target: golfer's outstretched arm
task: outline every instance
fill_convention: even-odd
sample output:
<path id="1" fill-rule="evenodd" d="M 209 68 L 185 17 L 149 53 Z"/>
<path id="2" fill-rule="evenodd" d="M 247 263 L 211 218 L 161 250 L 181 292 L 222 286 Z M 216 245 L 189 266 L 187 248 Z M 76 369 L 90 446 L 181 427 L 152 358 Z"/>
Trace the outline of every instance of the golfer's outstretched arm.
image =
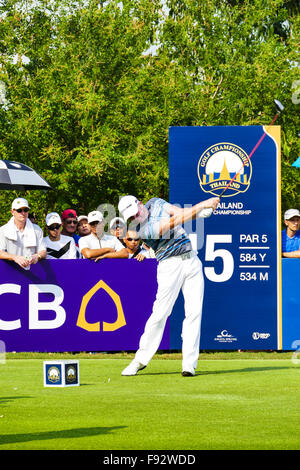
<path id="1" fill-rule="evenodd" d="M 160 224 L 160 236 L 172 229 L 176 226 L 181 225 L 187 222 L 196 218 L 199 212 L 203 209 L 211 209 L 215 210 L 220 200 L 217 196 L 200 202 L 193 206 L 189 208 L 180 208 L 176 206 L 172 205 L 169 206 L 169 210 L 170 218 L 162 220 Z"/>

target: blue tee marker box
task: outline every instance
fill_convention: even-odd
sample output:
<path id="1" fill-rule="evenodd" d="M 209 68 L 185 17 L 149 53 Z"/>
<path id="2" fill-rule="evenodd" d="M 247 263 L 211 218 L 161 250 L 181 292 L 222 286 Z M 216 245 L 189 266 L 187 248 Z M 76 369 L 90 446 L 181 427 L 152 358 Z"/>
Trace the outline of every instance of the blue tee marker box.
<path id="1" fill-rule="evenodd" d="M 80 385 L 79 372 L 79 360 L 58 360 L 56 361 L 43 361 L 44 383 L 44 387 L 65 387 L 78 386 Z"/>

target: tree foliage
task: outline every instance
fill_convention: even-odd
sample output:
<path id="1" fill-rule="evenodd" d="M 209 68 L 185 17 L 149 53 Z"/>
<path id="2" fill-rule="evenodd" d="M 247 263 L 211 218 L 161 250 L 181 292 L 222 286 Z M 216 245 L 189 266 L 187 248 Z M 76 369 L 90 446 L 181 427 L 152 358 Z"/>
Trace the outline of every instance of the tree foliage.
<path id="1" fill-rule="evenodd" d="M 298 50 L 299 44 L 299 17 L 291 2 L 280 0 L 231 1 L 227 0 L 132 0 L 99 2 L 94 0 L 44 0 L 28 1 L 4 0 L 0 4 L 0 81 L 5 87 L 5 100 L 0 101 L 0 157 L 26 163 L 39 172 L 55 189 L 46 193 L 40 191 L 27 194 L 41 222 L 48 211 L 74 207 L 81 213 L 86 213 L 105 202 L 117 205 L 119 195 L 132 192 L 143 200 L 155 195 L 168 198 L 168 128 L 177 125 L 240 125 L 269 124 L 274 114 L 273 99 L 278 98 L 285 104 L 286 112 L 281 116 L 282 136 L 282 185 L 283 207 L 299 206 L 300 174 L 291 165 L 299 155 L 299 98 L 292 100 L 293 86 L 299 78 Z M 7 221 L 10 201 L 18 194 L 3 190 L 0 195 L 1 223 Z"/>

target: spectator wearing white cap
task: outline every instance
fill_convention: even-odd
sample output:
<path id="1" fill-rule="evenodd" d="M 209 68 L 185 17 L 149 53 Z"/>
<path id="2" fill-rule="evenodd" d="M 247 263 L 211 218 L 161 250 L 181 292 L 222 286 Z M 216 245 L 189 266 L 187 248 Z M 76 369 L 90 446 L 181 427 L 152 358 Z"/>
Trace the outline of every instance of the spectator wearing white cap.
<path id="1" fill-rule="evenodd" d="M 96 259 L 101 256 L 110 252 L 112 253 L 117 252 L 123 250 L 123 256 L 119 256 L 122 257 L 127 258 L 128 254 L 121 243 L 116 237 L 109 235 L 103 233 L 104 227 L 104 219 L 103 214 L 99 211 L 93 211 L 88 214 L 88 221 L 91 231 L 90 235 L 88 235 L 79 239 L 79 247 L 80 251 L 84 258 L 91 259 Z"/>
<path id="2" fill-rule="evenodd" d="M 77 230 L 79 237 L 81 237 L 89 235 L 92 232 L 88 223 L 88 216 L 84 215 L 80 215 L 77 220 L 78 221 Z"/>
<path id="3" fill-rule="evenodd" d="M 110 222 L 110 232 L 111 234 L 119 239 L 125 248 L 126 245 L 123 239 L 126 236 L 127 228 L 126 224 L 123 218 L 119 217 L 114 217 Z"/>
<path id="4" fill-rule="evenodd" d="M 34 224 L 28 219 L 29 207 L 27 200 L 23 198 L 17 198 L 12 202 L 11 211 L 12 216 L 8 223 L 0 227 L 0 259 L 13 261 L 23 268 L 28 270 L 31 264 L 35 264 L 46 257 L 46 249 L 43 240 L 43 234 L 42 230 L 38 225 Z"/>
<path id="5" fill-rule="evenodd" d="M 76 248 L 74 239 L 72 237 L 61 234 L 61 230 L 62 224 L 61 218 L 58 213 L 52 212 L 46 215 L 46 225 L 48 232 L 48 236 L 44 237 L 44 243 L 46 247 L 47 253 L 46 259 L 76 259 Z"/>
<path id="6" fill-rule="evenodd" d="M 288 209 L 284 214 L 284 222 L 287 228 L 282 231 L 282 257 L 289 258 L 300 258 L 300 232 L 299 228 L 300 224 L 300 214 L 299 210 L 295 209 Z"/>

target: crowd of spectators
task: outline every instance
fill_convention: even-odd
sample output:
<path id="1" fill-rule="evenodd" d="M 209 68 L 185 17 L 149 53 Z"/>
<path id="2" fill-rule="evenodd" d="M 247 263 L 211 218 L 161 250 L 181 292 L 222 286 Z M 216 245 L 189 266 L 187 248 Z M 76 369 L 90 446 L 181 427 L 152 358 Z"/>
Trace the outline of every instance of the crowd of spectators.
<path id="1" fill-rule="evenodd" d="M 119 217 L 113 218 L 109 223 L 109 234 L 104 232 L 105 223 L 103 214 L 97 210 L 91 212 L 86 215 L 80 215 L 72 208 L 66 209 L 60 214 L 56 212 L 49 212 L 45 218 L 45 237 L 42 229 L 39 225 L 34 213 L 30 212 L 30 207 L 27 200 L 23 198 L 18 198 L 13 201 L 11 208 L 11 218 L 6 224 L 0 227 L 0 258 L 15 262 L 24 269 L 29 269 L 31 264 L 34 264 L 43 259 L 90 259 L 96 262 L 105 258 L 134 258 L 140 261 L 154 256 L 153 252 L 143 243 L 135 231 L 128 230 L 125 221 Z"/>
<path id="2" fill-rule="evenodd" d="M 34 213 L 30 212 L 30 208 L 27 200 L 23 198 L 16 198 L 12 203 L 10 220 L 4 225 L 0 227 L 0 259 L 13 261 L 25 269 L 29 269 L 31 264 L 35 264 L 42 259 L 88 259 L 96 261 L 106 258 L 134 258 L 139 261 L 149 258 L 155 257 L 153 250 L 141 241 L 137 232 L 128 228 L 124 220 L 120 217 L 115 217 L 109 221 L 108 228 L 109 233 L 104 232 L 105 223 L 103 214 L 96 209 L 87 215 L 77 215 L 77 211 L 71 208 L 66 209 L 60 214 L 56 212 L 51 212 L 46 215 L 45 224 L 47 233 L 45 237 L 37 221 Z M 284 222 L 286 229 L 282 231 L 281 237 L 282 241 L 282 257 L 300 258 L 300 213 L 298 209 L 288 209 L 284 215 Z"/>

